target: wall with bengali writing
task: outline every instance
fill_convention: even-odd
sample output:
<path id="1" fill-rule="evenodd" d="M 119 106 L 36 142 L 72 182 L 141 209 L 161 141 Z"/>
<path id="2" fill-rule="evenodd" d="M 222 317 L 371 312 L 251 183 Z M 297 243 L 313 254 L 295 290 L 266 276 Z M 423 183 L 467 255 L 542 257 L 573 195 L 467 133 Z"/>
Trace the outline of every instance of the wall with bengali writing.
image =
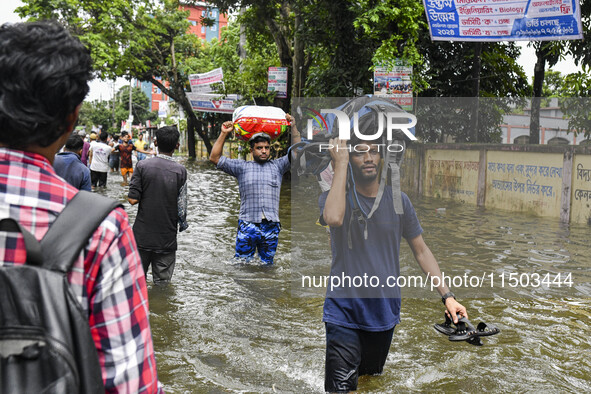
<path id="1" fill-rule="evenodd" d="M 405 155 L 410 158 L 410 163 L 403 165 L 401 185 L 404 192 L 438 198 L 451 199 L 484 207 L 521 212 L 538 216 L 557 217 L 563 222 L 584 223 L 591 223 L 591 147 L 532 145 L 456 144 L 416 144 L 409 147 Z"/>
<path id="2" fill-rule="evenodd" d="M 442 198 L 449 198 L 468 203 L 476 204 L 478 179 L 479 157 L 479 151 L 457 150 L 437 150 L 427 149 L 424 154 L 426 160 L 424 168 L 425 174 L 423 185 L 423 194 L 427 196 Z"/>
<path id="3" fill-rule="evenodd" d="M 487 155 L 486 182 L 486 207 L 533 213 L 539 216 L 559 216 L 561 207 L 562 176 L 563 168 L 563 154 L 489 151 Z"/>
<path id="4" fill-rule="evenodd" d="M 571 205 L 571 222 L 587 223 L 591 224 L 591 156 L 584 156 L 576 155 L 573 161 L 572 186 Z"/>
<path id="5" fill-rule="evenodd" d="M 407 148 L 401 168 L 401 189 L 409 194 L 420 194 L 431 197 L 449 199 L 486 207 L 521 212 L 534 215 L 555 217 L 567 222 L 591 224 L 591 147 L 516 145 L 433 144 L 416 144 Z M 224 154 L 233 158 L 238 157 L 238 142 L 228 141 L 224 147 Z M 203 141 L 197 140 L 196 151 L 198 158 L 209 159 Z M 563 184 L 565 184 L 566 202 L 563 193 Z M 572 156 L 572 161 L 566 160 Z"/>

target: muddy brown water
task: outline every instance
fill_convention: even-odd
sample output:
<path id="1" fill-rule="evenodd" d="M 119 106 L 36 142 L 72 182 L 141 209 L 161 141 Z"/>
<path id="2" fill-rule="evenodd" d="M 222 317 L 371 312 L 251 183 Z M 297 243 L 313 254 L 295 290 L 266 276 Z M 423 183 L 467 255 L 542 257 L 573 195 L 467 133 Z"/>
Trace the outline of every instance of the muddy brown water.
<path id="1" fill-rule="evenodd" d="M 484 278 L 479 287 L 476 282 L 454 289 L 474 323 L 484 321 L 496 324 L 502 331 L 499 335 L 483 338 L 483 347 L 451 342 L 432 328 L 434 323 L 443 322 L 443 306 L 434 292 L 413 286 L 403 289 L 401 324 L 397 325 L 383 376 L 360 378 L 359 393 L 443 391 L 476 392 L 587 392 L 591 386 L 591 260 L 590 253 L 591 227 L 582 225 L 561 225 L 558 220 L 528 216 L 517 213 L 481 209 L 449 201 L 410 196 L 425 232 L 424 237 L 445 272 L 451 277 Z M 189 229 L 180 235 L 176 269 L 172 285 L 166 288 L 156 288 L 148 281 L 151 323 L 160 380 L 169 393 L 302 393 L 323 392 L 324 360 L 324 327 L 321 321 L 324 289 L 301 289 L 302 274 L 327 272 L 331 260 L 326 231 L 316 224 L 318 188 L 312 180 L 283 184 L 280 214 L 283 226 L 274 267 L 264 267 L 257 264 L 239 264 L 232 260 L 239 202 L 238 188 L 235 179 L 216 170 L 207 163 L 190 163 L 180 159 L 189 171 Z M 124 202 L 127 191 L 118 174 L 109 174 L 108 189 L 99 192 Z M 401 250 L 401 276 L 422 275 L 407 245 Z M 137 208 L 124 203 L 132 224 Z M 536 285 L 533 273 L 553 280 Z M 557 274 L 562 286 L 558 287 Z"/>

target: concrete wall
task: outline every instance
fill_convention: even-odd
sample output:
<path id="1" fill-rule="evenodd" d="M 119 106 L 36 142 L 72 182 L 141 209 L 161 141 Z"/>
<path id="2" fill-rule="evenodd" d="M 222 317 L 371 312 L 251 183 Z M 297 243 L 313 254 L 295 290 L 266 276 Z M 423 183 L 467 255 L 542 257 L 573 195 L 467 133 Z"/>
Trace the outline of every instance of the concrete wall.
<path id="1" fill-rule="evenodd" d="M 563 222 L 591 223 L 591 146 L 513 145 L 445 144 L 414 144 L 407 147 L 401 169 L 401 186 L 403 191 L 438 198 L 451 199 L 479 206 L 527 213 L 539 216 L 559 217 Z M 239 143 L 235 141 L 226 141 L 223 155 L 233 158 L 239 158 Z M 196 144 L 197 159 L 208 160 L 208 154 L 202 141 L 198 140 Z"/>
<path id="2" fill-rule="evenodd" d="M 575 155 L 573 162 L 572 187 L 571 202 L 571 220 L 574 222 L 587 222 L 591 224 L 590 214 L 591 210 L 591 156 Z"/>
<path id="3" fill-rule="evenodd" d="M 539 216 L 559 217 L 563 222 L 591 223 L 591 147 L 536 145 L 418 144 L 408 146 L 402 168 L 402 186 L 403 190 L 437 198 L 447 198 L 480 206 L 522 212 Z"/>

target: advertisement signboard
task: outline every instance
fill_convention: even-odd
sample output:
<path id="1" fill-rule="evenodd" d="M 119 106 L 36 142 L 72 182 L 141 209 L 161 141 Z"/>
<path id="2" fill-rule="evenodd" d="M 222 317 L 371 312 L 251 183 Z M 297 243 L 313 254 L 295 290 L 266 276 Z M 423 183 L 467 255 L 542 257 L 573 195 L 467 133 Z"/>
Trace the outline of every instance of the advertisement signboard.
<path id="1" fill-rule="evenodd" d="M 269 67 L 268 72 L 268 85 L 267 92 L 277 92 L 276 97 L 279 98 L 287 98 L 287 89 L 288 71 L 287 67 Z"/>
<path id="2" fill-rule="evenodd" d="M 413 103 L 412 94 L 412 84 L 411 80 L 412 74 L 412 66 L 400 59 L 397 59 L 389 65 L 379 65 L 374 68 L 374 95 L 383 96 L 387 96 L 400 105 L 405 111 L 411 111 Z"/>
<path id="3" fill-rule="evenodd" d="M 495 41 L 512 40 L 514 41 L 583 39 L 580 9 L 578 0 L 423 0 L 428 21 L 432 40 L 457 41 Z"/>
<path id="4" fill-rule="evenodd" d="M 233 95 L 221 96 L 217 94 L 186 93 L 193 109 L 200 112 L 225 113 L 233 114 L 235 101 L 239 98 L 235 94 Z"/>
<path id="5" fill-rule="evenodd" d="M 190 74 L 189 79 L 192 93 L 209 93 L 214 91 L 211 84 L 223 83 L 223 72 L 222 68 L 218 68 L 213 70 L 206 73 L 198 74 Z"/>

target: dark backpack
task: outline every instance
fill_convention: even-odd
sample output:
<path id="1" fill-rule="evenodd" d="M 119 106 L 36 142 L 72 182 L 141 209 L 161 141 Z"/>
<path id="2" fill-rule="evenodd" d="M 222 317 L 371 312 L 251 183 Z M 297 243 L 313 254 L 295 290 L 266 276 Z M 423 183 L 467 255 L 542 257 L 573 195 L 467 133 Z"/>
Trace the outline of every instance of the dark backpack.
<path id="1" fill-rule="evenodd" d="M 93 233 L 108 214 L 120 204 L 113 200 L 88 192 L 81 191 L 66 205 L 40 243 L 14 219 L 8 218 L 0 221 L 0 231 L 20 232 L 25 240 L 27 259 L 25 265 L 0 266 L 0 393 L 6 394 L 19 393 L 104 393 L 102 374 L 96 349 L 90 331 L 88 320 L 69 285 L 67 275 L 75 261 Z"/>
<path id="2" fill-rule="evenodd" d="M 363 211 L 359 205 L 352 175 L 347 176 L 347 198 L 354 210 L 350 220 L 357 220 L 365 223 L 364 236 L 367 240 L 367 222 L 373 215 L 379 206 L 385 187 L 389 184 L 392 190 L 392 196 L 395 214 L 404 214 L 400 185 L 400 168 L 404 154 L 404 150 L 409 139 L 401 130 L 393 130 L 392 140 L 386 140 L 386 133 L 382 133 L 382 143 L 395 143 L 404 148 L 398 152 L 387 151 L 383 156 L 383 163 L 384 167 L 381 174 L 380 185 L 374 204 L 369 212 Z M 292 161 L 292 173 L 296 172 L 297 176 L 310 175 L 317 176 L 326 169 L 331 160 L 328 150 L 321 150 L 320 146 L 327 143 L 330 138 L 335 138 L 339 136 L 338 123 L 334 114 L 329 114 L 323 117 L 317 115 L 315 122 L 319 128 L 311 141 L 306 140 L 291 147 Z M 401 107 L 389 98 L 367 95 L 354 98 L 335 108 L 345 113 L 350 119 L 356 112 L 359 117 L 358 125 L 360 130 L 368 130 L 374 132 L 380 125 L 380 113 L 390 112 L 397 113 L 406 113 Z M 352 244 L 350 232 L 348 241 L 350 249 Z M 382 123 L 382 128 L 386 124 Z"/>

